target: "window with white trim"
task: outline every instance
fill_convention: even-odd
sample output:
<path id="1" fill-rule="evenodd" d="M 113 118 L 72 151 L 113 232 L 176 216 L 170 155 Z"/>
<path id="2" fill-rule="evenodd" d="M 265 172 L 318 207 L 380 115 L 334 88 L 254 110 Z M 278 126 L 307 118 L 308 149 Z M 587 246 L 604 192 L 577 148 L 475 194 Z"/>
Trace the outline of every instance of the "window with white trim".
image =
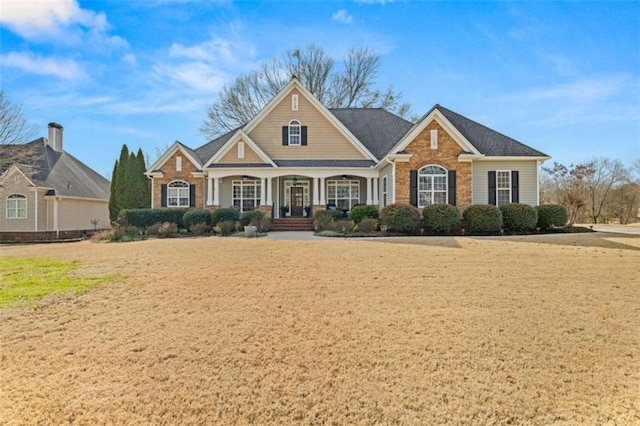
<path id="1" fill-rule="evenodd" d="M 496 171 L 496 200 L 498 205 L 506 204 L 511 202 L 511 170 L 505 171 Z"/>
<path id="2" fill-rule="evenodd" d="M 292 109 L 293 111 L 297 111 L 298 109 L 298 96 L 297 94 L 293 94 L 292 97 Z"/>
<path id="3" fill-rule="evenodd" d="M 387 186 L 387 176 L 383 176 L 382 181 L 382 205 L 383 207 L 387 205 L 387 193 L 388 195 Z"/>
<path id="4" fill-rule="evenodd" d="M 27 219 L 27 197 L 23 195 L 19 194 L 12 194 L 7 197 L 6 202 L 6 215 L 7 219 Z"/>
<path id="5" fill-rule="evenodd" d="M 245 143 L 243 142 L 238 142 L 237 147 L 237 155 L 239 159 L 243 159 L 245 155 Z"/>
<path id="6" fill-rule="evenodd" d="M 291 146 L 297 146 L 301 145 L 301 125 L 300 121 L 296 120 L 291 120 L 289 124 L 288 137 L 289 138 L 288 143 Z"/>
<path id="7" fill-rule="evenodd" d="M 260 204 L 261 183 L 260 180 L 245 179 L 241 180 L 234 180 L 232 183 L 232 202 L 233 206 L 238 207 L 240 212 L 251 211 L 256 209 Z"/>
<path id="8" fill-rule="evenodd" d="M 447 197 L 448 178 L 446 169 L 440 166 L 434 165 L 428 165 L 418 170 L 418 207 L 421 208 L 431 204 L 445 204 L 448 202 Z"/>
<path id="9" fill-rule="evenodd" d="M 331 180 L 327 182 L 327 201 L 329 204 L 333 204 L 340 210 L 345 210 L 349 211 L 360 202 L 360 195 L 359 188 L 361 183 L 357 180 Z"/>
<path id="10" fill-rule="evenodd" d="M 181 156 L 177 156 L 176 159 L 176 171 L 182 171 L 182 158 Z"/>
<path id="11" fill-rule="evenodd" d="M 190 207 L 190 192 L 189 183 L 182 181 L 171 181 L 167 186 L 167 207 Z"/>

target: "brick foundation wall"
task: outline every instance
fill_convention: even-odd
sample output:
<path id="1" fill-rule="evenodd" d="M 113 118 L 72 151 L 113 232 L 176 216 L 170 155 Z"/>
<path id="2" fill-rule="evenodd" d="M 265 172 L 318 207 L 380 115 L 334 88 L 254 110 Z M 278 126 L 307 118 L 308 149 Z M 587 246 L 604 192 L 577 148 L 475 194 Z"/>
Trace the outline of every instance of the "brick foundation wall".
<path id="1" fill-rule="evenodd" d="M 10 232 L 0 232 L 0 243 L 15 243 L 38 242 L 62 240 L 67 240 L 87 238 L 93 235 L 95 231 L 91 228 L 86 230 L 81 230 L 59 231 L 59 233 L 52 231 Z"/>
<path id="2" fill-rule="evenodd" d="M 434 120 L 405 148 L 406 152 L 413 154 L 409 162 L 396 162 L 396 180 L 395 184 L 396 204 L 410 204 L 410 171 L 419 169 L 424 166 L 432 164 L 441 166 L 447 169 L 456 171 L 456 206 L 461 210 L 471 205 L 472 201 L 471 193 L 472 189 L 472 163 L 458 161 L 458 156 L 464 151 L 442 127 Z M 433 128 L 438 130 L 438 149 L 431 149 L 431 141 L 430 132 Z"/>

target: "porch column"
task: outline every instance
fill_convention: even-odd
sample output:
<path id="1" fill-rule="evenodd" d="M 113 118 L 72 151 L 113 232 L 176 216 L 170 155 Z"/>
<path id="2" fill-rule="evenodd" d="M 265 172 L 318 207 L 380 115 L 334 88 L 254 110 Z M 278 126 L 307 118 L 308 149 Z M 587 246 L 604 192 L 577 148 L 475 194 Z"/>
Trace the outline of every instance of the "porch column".
<path id="1" fill-rule="evenodd" d="M 320 197 L 319 204 L 326 204 L 325 191 L 325 178 L 323 177 L 321 178 L 320 179 Z"/>
<path id="2" fill-rule="evenodd" d="M 218 206 L 220 206 L 219 187 L 219 182 L 220 178 L 218 177 L 214 177 L 213 180 L 213 205 Z"/>
<path id="3" fill-rule="evenodd" d="M 367 205 L 371 205 L 373 203 L 372 198 L 372 178 L 367 178 L 367 188 L 366 203 Z"/>
<path id="4" fill-rule="evenodd" d="M 377 178 L 373 178 L 373 203 L 374 205 L 378 205 L 379 203 L 379 187 L 378 189 L 379 179 Z"/>
<path id="5" fill-rule="evenodd" d="M 207 205 L 213 205 L 213 185 L 214 179 L 211 177 L 208 178 L 207 197 Z"/>
<path id="6" fill-rule="evenodd" d="M 266 205 L 266 178 L 261 178 L 260 197 L 260 205 Z"/>
<path id="7" fill-rule="evenodd" d="M 273 204 L 272 189 L 272 178 L 268 178 L 266 179 L 267 189 L 267 196 L 266 203 L 271 206 Z"/>
<path id="8" fill-rule="evenodd" d="M 318 190 L 319 190 L 318 186 L 319 182 L 319 178 L 313 178 L 313 205 L 318 205 L 320 201 L 319 200 L 319 194 Z"/>

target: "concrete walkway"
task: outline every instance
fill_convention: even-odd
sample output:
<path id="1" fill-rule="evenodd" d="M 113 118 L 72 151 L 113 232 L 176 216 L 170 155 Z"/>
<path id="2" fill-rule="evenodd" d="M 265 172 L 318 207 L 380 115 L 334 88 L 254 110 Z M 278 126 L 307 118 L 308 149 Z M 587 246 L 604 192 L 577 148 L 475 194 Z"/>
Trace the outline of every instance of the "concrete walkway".
<path id="1" fill-rule="evenodd" d="M 334 238 L 314 236 L 312 231 L 271 231 L 265 238 L 269 239 L 280 240 L 317 240 L 336 239 Z"/>
<path id="2" fill-rule="evenodd" d="M 640 226 L 637 225 L 639 224 L 629 225 L 599 224 L 578 224 L 574 225 L 588 228 L 592 227 L 592 229 L 598 232 L 613 233 L 632 235 L 640 235 Z"/>

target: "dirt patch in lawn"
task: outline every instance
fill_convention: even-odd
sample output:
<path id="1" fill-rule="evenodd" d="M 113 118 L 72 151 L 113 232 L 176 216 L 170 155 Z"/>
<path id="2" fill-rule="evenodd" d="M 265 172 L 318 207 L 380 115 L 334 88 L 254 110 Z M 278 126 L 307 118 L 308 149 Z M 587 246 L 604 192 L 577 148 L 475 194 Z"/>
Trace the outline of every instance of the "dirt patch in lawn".
<path id="1" fill-rule="evenodd" d="M 299 241 L 229 238 L 158 240 L 119 244 L 80 243 L 1 247 L 1 256 L 32 256 L 79 261 L 88 275 L 123 273 L 123 282 L 98 287 L 78 296 L 56 296 L 45 299 L 38 308 L 13 308 L 0 310 L 0 423 L 229 424 L 264 423 L 543 424 L 631 424 L 640 422 L 640 308 L 639 239 L 584 234 L 567 236 L 488 238 L 432 238 Z"/>

